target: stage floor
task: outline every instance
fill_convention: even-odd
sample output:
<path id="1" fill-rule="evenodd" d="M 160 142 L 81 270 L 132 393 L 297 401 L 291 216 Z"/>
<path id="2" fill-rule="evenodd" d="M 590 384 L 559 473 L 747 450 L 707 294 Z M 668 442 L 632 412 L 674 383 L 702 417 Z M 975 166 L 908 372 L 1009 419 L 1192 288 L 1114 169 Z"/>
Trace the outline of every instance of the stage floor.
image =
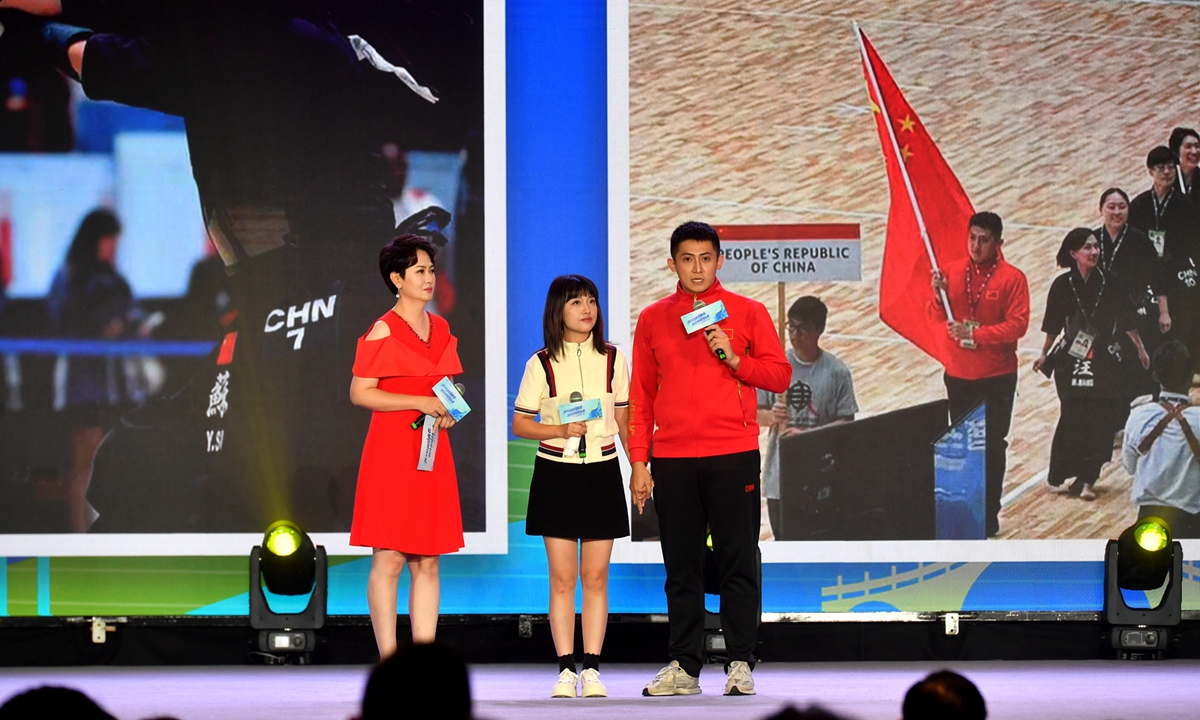
<path id="1" fill-rule="evenodd" d="M 1056 662 L 764 664 L 755 672 L 759 694 L 752 697 L 722 697 L 723 677 L 718 667 L 707 668 L 700 678 L 705 694 L 690 697 L 642 698 L 639 691 L 658 668 L 650 665 L 607 665 L 602 672 L 611 696 L 604 699 L 552 700 L 546 697 L 555 675 L 551 666 L 481 665 L 470 668 L 477 717 L 484 719 L 609 718 L 620 715 L 651 719 L 723 720 L 763 718 L 789 703 L 803 706 L 812 703 L 859 720 L 896 720 L 904 693 L 911 684 L 933 669 L 949 667 L 970 677 L 983 690 L 991 720 L 1072 720 L 1102 720 L 1152 715 L 1157 720 L 1197 718 L 1200 701 L 1200 660 L 1149 663 L 1091 662 Z M 127 667 L 54 668 L 0 668 L 0 699 L 41 684 L 65 685 L 85 691 L 120 720 L 136 720 L 165 715 L 184 720 L 344 720 L 355 714 L 368 669 L 354 666 L 266 667 L 161 668 Z"/>

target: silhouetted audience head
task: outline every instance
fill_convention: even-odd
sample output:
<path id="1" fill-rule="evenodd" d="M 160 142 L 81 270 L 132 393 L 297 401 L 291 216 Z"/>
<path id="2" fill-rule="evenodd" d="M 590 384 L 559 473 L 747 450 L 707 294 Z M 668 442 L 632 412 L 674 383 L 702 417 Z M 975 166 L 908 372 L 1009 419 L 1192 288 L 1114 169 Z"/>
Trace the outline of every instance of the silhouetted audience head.
<path id="1" fill-rule="evenodd" d="M 906 694 L 902 712 L 903 720 L 985 720 L 987 714 L 985 702 L 977 687 L 969 680 L 963 676 L 948 670 L 943 670 L 931 674 L 911 687 Z"/>
<path id="2" fill-rule="evenodd" d="M 818 706 L 813 705 L 803 709 L 798 709 L 794 706 L 788 705 L 777 712 L 763 719 L 764 720 L 846 720 L 841 716 L 837 715 Z"/>
<path id="3" fill-rule="evenodd" d="M 8 699 L 0 708 L 0 720 L 45 720 L 49 718 L 69 718 L 73 720 L 116 720 L 108 713 L 82 692 L 70 688 L 51 686 L 42 686 L 16 695 Z"/>
<path id="4" fill-rule="evenodd" d="M 363 698 L 360 720 L 379 720 L 396 717 L 416 699 L 423 698 L 426 708 L 420 716 L 432 720 L 466 720 L 471 717 L 472 705 L 467 669 L 459 655 L 446 647 L 435 643 L 407 646 L 376 666 L 370 675 Z"/>

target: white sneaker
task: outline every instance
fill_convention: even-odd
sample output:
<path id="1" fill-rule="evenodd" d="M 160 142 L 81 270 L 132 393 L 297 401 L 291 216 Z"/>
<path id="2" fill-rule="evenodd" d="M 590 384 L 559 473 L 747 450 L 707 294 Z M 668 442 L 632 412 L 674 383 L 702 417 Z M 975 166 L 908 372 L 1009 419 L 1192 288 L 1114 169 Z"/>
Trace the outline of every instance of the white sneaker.
<path id="1" fill-rule="evenodd" d="M 585 698 L 594 697 L 607 697 L 607 692 L 606 688 L 600 681 L 599 671 L 594 669 L 589 668 L 583 670 L 580 676 L 582 690 L 581 696 Z"/>
<path id="2" fill-rule="evenodd" d="M 1054 485 L 1050 484 L 1048 477 L 1044 483 L 1049 492 L 1058 495 L 1065 495 L 1071 493 L 1071 487 L 1069 483 L 1063 482 L 1058 485 Z"/>
<path id="3" fill-rule="evenodd" d="M 685 670 L 680 667 L 678 661 L 672 661 L 669 665 L 660 670 L 652 681 L 643 688 L 643 696 L 659 696 L 700 694 L 701 690 L 697 677 L 690 676 Z"/>
<path id="4" fill-rule="evenodd" d="M 560 673 L 551 693 L 551 698 L 572 698 L 577 697 L 577 685 L 579 677 L 572 669 L 563 669 Z"/>
<path id="5" fill-rule="evenodd" d="M 730 663 L 725 686 L 724 694 L 729 696 L 752 695 L 756 694 L 752 672 L 747 662 L 741 661 L 734 661 Z"/>

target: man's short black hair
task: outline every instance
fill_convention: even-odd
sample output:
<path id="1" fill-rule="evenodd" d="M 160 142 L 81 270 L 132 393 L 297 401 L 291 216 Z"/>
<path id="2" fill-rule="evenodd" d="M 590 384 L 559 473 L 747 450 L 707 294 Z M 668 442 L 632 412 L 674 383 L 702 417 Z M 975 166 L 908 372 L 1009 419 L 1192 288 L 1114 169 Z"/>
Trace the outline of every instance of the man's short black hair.
<path id="1" fill-rule="evenodd" d="M 793 303 L 787 313 L 788 320 L 795 323 L 807 323 L 813 326 L 818 333 L 824 332 L 828 311 L 827 306 L 818 298 L 814 296 L 802 296 Z"/>
<path id="2" fill-rule="evenodd" d="M 402 234 L 383 247 L 380 252 L 379 259 L 379 266 L 382 277 L 389 290 L 395 296 L 399 291 L 389 277 L 392 272 L 398 272 L 403 279 L 407 269 L 416 263 L 418 258 L 417 251 L 424 250 L 428 255 L 432 263 L 436 257 L 436 248 L 427 240 L 419 236 L 410 234 Z"/>
<path id="3" fill-rule="evenodd" d="M 969 680 L 963 676 L 948 670 L 942 670 L 929 675 L 908 690 L 903 701 L 902 712 L 903 720 L 985 720 L 987 716 L 986 704 L 977 687 Z"/>
<path id="4" fill-rule="evenodd" d="M 1149 169 L 1162 165 L 1175 165 L 1178 160 L 1176 153 L 1166 146 L 1157 146 L 1148 153 L 1145 166 Z"/>
<path id="5" fill-rule="evenodd" d="M 1002 221 L 999 215 L 993 212 L 985 211 L 973 214 L 969 221 L 969 227 L 976 227 L 988 231 L 996 241 L 1002 241 L 1003 225 Z"/>
<path id="6" fill-rule="evenodd" d="M 1191 355 L 1186 346 L 1178 340 L 1172 340 L 1164 343 L 1154 350 L 1151 360 L 1151 369 L 1153 377 L 1164 389 L 1174 392 L 1187 392 L 1190 388 L 1193 372 Z"/>
<path id="7" fill-rule="evenodd" d="M 713 227 L 705 223 L 696 221 L 688 221 L 677 227 L 671 235 L 670 244 L 670 256 L 674 258 L 681 243 L 686 240 L 707 241 L 712 243 L 714 252 L 720 254 L 720 242 L 719 235 Z"/>

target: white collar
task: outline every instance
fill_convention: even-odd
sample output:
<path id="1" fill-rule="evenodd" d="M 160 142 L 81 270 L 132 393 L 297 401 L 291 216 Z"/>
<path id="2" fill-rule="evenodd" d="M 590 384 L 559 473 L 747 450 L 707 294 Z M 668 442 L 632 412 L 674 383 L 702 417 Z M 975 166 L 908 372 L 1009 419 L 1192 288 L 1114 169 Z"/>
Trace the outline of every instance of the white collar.
<path id="1" fill-rule="evenodd" d="M 1191 403 L 1191 399 L 1189 395 L 1162 390 L 1160 393 L 1160 399 L 1171 401 L 1177 404 L 1182 403 L 1190 405 Z"/>

